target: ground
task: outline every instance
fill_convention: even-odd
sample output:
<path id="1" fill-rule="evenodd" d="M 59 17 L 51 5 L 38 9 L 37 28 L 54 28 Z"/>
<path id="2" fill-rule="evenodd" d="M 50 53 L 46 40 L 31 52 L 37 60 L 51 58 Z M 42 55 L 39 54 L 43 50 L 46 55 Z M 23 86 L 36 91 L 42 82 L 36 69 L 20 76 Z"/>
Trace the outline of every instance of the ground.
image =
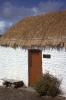
<path id="1" fill-rule="evenodd" d="M 47 97 L 40 97 L 35 91 L 25 90 L 27 89 L 23 90 L 25 89 L 20 89 L 6 88 L 0 87 L 0 100 L 66 100 L 66 98 L 64 97 L 59 96 L 54 98 L 50 97 L 45 96 Z"/>

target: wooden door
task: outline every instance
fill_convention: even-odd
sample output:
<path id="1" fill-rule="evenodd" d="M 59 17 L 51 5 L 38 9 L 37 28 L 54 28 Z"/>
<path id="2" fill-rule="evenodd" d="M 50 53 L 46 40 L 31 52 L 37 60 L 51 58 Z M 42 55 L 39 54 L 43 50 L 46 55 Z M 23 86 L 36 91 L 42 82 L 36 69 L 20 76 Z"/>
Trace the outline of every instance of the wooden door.
<path id="1" fill-rule="evenodd" d="M 29 50 L 29 85 L 32 86 L 35 84 L 36 84 L 36 83 L 39 79 L 42 74 L 42 54 L 40 50 Z"/>

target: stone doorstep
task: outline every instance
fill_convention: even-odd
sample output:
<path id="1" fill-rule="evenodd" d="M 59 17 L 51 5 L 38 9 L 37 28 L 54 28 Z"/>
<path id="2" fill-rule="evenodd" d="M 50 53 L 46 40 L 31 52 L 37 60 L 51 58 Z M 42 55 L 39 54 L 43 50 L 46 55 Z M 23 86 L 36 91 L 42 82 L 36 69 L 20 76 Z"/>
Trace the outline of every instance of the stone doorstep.
<path id="1" fill-rule="evenodd" d="M 31 87 L 24 87 L 20 88 L 20 89 L 31 92 L 36 92 L 36 90 Z"/>

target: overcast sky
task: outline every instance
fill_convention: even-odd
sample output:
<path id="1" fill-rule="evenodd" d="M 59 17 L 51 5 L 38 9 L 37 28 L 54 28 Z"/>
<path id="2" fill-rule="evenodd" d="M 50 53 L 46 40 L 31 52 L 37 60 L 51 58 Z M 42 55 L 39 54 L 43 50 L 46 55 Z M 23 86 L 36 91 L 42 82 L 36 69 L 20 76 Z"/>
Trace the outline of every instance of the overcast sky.
<path id="1" fill-rule="evenodd" d="M 0 35 L 2 33 L 17 21 L 20 19 L 25 18 L 23 17 L 34 15 L 34 16 L 39 14 L 48 12 L 53 11 L 63 10 L 66 9 L 66 0 L 0 0 Z"/>

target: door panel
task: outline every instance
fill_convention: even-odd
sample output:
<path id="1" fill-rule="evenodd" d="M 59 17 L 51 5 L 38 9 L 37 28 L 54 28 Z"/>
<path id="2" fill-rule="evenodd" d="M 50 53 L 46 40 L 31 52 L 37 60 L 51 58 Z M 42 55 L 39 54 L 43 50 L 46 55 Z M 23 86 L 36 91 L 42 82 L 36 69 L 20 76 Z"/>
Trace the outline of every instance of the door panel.
<path id="1" fill-rule="evenodd" d="M 39 79 L 42 74 L 42 55 L 40 50 L 29 50 L 29 85 L 31 85 L 31 86 L 35 84 Z"/>

